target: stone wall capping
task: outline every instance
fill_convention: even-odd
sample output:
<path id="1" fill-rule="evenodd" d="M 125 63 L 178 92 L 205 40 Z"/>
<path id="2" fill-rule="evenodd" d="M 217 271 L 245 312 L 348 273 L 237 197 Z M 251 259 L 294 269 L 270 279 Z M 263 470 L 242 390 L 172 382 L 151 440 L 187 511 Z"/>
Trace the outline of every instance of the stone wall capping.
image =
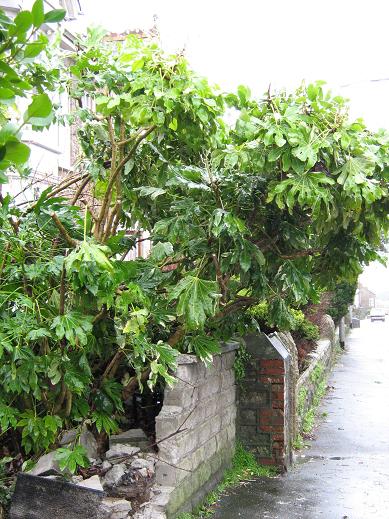
<path id="1" fill-rule="evenodd" d="M 230 341 L 232 342 L 223 343 L 223 344 L 221 347 L 221 353 L 219 354 L 222 354 L 238 350 L 240 346 L 239 342 L 235 341 Z"/>
<path id="2" fill-rule="evenodd" d="M 193 364 L 197 364 L 202 363 L 201 359 L 192 354 L 180 354 L 177 358 L 177 365 Z M 232 342 L 223 343 L 220 348 L 220 352 L 214 356 L 222 355 L 229 352 L 235 351 L 239 349 L 239 342 L 231 341 Z"/>
<path id="3" fill-rule="evenodd" d="M 184 410 L 183 407 L 171 405 L 164 405 L 161 410 L 159 414 L 156 418 L 157 420 L 161 420 L 165 418 L 174 417 L 181 414 Z"/>
<path id="4" fill-rule="evenodd" d="M 201 360 L 197 357 L 195 355 L 187 354 L 179 354 L 177 358 L 177 365 L 193 364 L 197 364 L 201 362 Z"/>

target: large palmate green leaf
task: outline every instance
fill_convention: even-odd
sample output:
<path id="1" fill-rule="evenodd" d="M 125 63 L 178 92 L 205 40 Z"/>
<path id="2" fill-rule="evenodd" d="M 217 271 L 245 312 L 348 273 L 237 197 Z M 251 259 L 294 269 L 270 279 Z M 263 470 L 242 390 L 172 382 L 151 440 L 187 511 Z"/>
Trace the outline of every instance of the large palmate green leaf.
<path id="1" fill-rule="evenodd" d="M 268 195 L 268 202 L 275 200 L 279 208 L 282 209 L 286 206 L 291 211 L 297 203 L 300 207 L 314 206 L 319 199 L 328 204 L 332 198 L 332 192 L 328 190 L 328 186 L 333 185 L 335 181 L 324 174 L 320 173 L 305 173 L 301 175 L 295 175 L 278 183 L 274 183 Z"/>
<path id="2" fill-rule="evenodd" d="M 69 312 L 64 315 L 57 316 L 53 319 L 51 327 L 55 332 L 56 336 L 61 341 L 64 337 L 73 346 L 83 346 L 87 344 L 88 336 L 92 329 L 92 317 L 83 315 L 77 312 Z"/>
<path id="3" fill-rule="evenodd" d="M 188 338 L 188 351 L 194 353 L 206 364 L 211 363 L 214 355 L 219 354 L 221 350 L 220 347 L 220 342 L 213 337 L 202 334 L 198 334 Z"/>
<path id="4" fill-rule="evenodd" d="M 79 247 L 72 252 L 65 261 L 65 265 L 69 272 L 71 271 L 83 262 L 92 262 L 97 264 L 103 270 L 113 271 L 113 267 L 111 262 L 108 258 L 107 255 L 110 251 L 108 247 L 90 242 L 84 241 L 80 243 Z"/>
<path id="5" fill-rule="evenodd" d="M 338 183 L 345 186 L 345 188 L 350 187 L 356 184 L 362 184 L 366 181 L 366 177 L 370 174 L 374 168 L 374 164 L 368 160 L 364 157 L 349 157 L 341 168 L 341 172 L 337 179 Z"/>
<path id="6" fill-rule="evenodd" d="M 177 309 L 177 315 L 181 316 L 189 329 L 199 329 L 203 328 L 207 317 L 214 315 L 217 308 L 217 303 L 219 296 L 217 283 L 213 281 L 205 280 L 192 275 L 188 275 L 180 280 L 178 284 L 170 290 L 169 297 L 171 301 L 176 299 L 178 300 Z"/>
<path id="7" fill-rule="evenodd" d="M 153 247 L 151 253 L 151 257 L 153 260 L 160 261 L 170 256 L 174 253 L 173 245 L 169 242 L 157 242 Z"/>

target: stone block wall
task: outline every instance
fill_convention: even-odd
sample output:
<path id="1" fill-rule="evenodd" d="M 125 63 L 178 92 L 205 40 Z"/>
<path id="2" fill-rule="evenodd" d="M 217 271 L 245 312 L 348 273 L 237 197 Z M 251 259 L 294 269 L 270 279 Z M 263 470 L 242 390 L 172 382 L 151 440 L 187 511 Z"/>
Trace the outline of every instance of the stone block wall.
<path id="1" fill-rule="evenodd" d="M 235 378 L 233 367 L 237 345 L 232 343 L 223 346 L 221 354 L 214 357 L 213 364 L 208 368 L 198 359 L 191 355 L 180 355 L 176 374 L 177 382 L 174 387 L 165 390 L 164 403 L 161 411 L 156 420 L 156 439 L 159 449 L 156 471 L 156 482 L 158 486 L 155 490 L 154 509 L 159 512 L 164 511 L 168 518 L 175 518 L 180 512 L 188 511 L 201 502 L 204 497 L 220 480 L 225 470 L 230 464 L 234 451 L 235 440 L 236 398 Z"/>
<path id="2" fill-rule="evenodd" d="M 238 406 L 237 435 L 245 447 L 252 452 L 260 463 L 270 465 L 276 465 L 283 469 L 290 465 L 292 453 L 292 420 L 291 415 L 294 411 L 293 406 L 293 389 L 290 385 L 293 379 L 291 356 L 276 333 L 269 336 L 262 334 L 249 334 L 245 340 L 250 359 L 246 368 L 246 374 L 238 393 Z"/>
<path id="3" fill-rule="evenodd" d="M 303 428 L 304 419 L 309 411 L 315 403 L 318 393 L 322 392 L 322 386 L 326 381 L 330 373 L 336 358 L 336 355 L 339 350 L 339 329 L 337 328 L 332 335 L 327 338 L 323 338 L 317 341 L 317 348 L 310 354 L 309 365 L 307 369 L 301 374 L 297 382 L 297 409 L 298 431 L 301 432 Z"/>

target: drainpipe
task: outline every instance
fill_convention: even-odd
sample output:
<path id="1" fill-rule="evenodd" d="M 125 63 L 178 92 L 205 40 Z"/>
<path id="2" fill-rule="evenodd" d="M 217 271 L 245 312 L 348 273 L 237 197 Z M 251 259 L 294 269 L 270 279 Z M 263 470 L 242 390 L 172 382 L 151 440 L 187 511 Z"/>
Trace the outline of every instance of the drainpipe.
<path id="1" fill-rule="evenodd" d="M 339 337 L 340 345 L 343 350 L 345 349 L 345 322 L 344 317 L 342 317 L 339 324 Z"/>
<path id="2" fill-rule="evenodd" d="M 350 328 L 353 328 L 353 307 L 351 304 L 349 307 L 349 314 Z"/>

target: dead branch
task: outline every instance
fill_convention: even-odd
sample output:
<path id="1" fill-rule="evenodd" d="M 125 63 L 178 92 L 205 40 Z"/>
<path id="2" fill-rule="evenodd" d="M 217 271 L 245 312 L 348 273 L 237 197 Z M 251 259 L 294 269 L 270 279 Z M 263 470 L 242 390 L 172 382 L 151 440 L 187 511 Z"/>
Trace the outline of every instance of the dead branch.
<path id="1" fill-rule="evenodd" d="M 307 249 L 309 250 L 296 251 L 295 253 L 287 255 L 283 254 L 279 256 L 283 259 L 294 259 L 302 257 L 312 256 L 318 254 L 322 253 L 321 249 Z"/>

